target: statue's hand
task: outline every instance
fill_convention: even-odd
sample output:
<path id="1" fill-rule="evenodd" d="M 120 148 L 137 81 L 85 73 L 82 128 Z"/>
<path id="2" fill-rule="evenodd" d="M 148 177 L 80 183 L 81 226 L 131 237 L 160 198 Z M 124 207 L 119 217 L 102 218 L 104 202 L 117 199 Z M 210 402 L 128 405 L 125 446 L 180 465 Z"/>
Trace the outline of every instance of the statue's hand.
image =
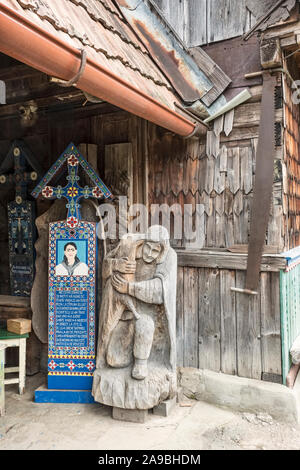
<path id="1" fill-rule="evenodd" d="M 128 293 L 129 289 L 129 284 L 122 276 L 118 274 L 114 274 L 111 281 L 114 288 L 120 293 L 124 294 Z"/>
<path id="2" fill-rule="evenodd" d="M 116 259 L 114 265 L 114 271 L 117 271 L 124 274 L 134 274 L 136 270 L 136 262 L 134 261 L 129 261 L 128 258 L 124 258 L 120 259 Z"/>

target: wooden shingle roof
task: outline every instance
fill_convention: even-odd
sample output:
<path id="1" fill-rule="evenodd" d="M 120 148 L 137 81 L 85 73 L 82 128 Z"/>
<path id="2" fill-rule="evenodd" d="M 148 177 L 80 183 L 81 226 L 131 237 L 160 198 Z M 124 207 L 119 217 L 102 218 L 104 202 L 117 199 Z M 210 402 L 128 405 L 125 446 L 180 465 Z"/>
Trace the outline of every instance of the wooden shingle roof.
<path id="1" fill-rule="evenodd" d="M 113 74 L 122 79 L 172 110 L 178 112 L 178 105 L 186 105 L 183 97 L 153 53 L 124 15 L 118 1 L 110 0 L 2 0 L 3 4 L 44 30 L 78 50 L 84 49 L 89 57 Z M 223 90 L 229 84 L 230 80 L 221 70 L 210 61 L 199 62 L 189 54 L 187 63 L 183 71 L 181 63 L 178 67 L 178 75 L 182 74 L 184 80 L 189 73 L 191 64 L 195 63 L 195 70 L 199 72 L 199 77 L 204 77 L 205 89 L 199 89 L 199 98 L 203 98 L 204 106 L 211 105 L 213 101 L 219 97 Z M 215 69 L 218 76 L 214 80 L 214 71 Z M 155 14 L 149 10 L 149 16 Z"/>

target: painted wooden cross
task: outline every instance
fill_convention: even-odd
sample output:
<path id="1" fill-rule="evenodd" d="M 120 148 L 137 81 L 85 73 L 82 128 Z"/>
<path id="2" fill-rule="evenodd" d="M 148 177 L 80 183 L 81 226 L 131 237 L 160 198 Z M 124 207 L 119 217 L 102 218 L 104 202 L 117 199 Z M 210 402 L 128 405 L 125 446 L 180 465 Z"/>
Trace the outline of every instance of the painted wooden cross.
<path id="1" fill-rule="evenodd" d="M 69 228 L 76 228 L 80 219 L 80 207 L 79 200 L 82 198 L 94 198 L 101 199 L 110 197 L 111 193 L 84 158 L 72 143 L 71 143 L 66 150 L 31 194 L 36 197 L 41 193 L 46 199 L 59 199 L 63 198 L 67 199 L 67 203 L 68 213 L 66 223 Z M 68 168 L 67 185 L 64 187 L 61 186 L 53 187 L 47 184 L 59 170 L 66 160 Z M 95 185 L 92 187 L 85 186 L 83 189 L 78 183 L 79 178 L 78 173 L 78 168 L 80 164 Z"/>
<path id="2" fill-rule="evenodd" d="M 96 224 L 92 222 L 82 221 L 80 211 L 80 199 L 95 198 L 99 199 L 108 198 L 112 196 L 110 191 L 72 142 L 47 173 L 31 194 L 35 197 L 41 195 L 48 199 L 55 199 L 66 198 L 67 220 L 49 223 L 48 310 L 48 392 L 54 390 L 50 401 L 71 402 L 61 396 L 72 390 L 89 391 L 92 387 L 92 378 L 95 367 L 96 319 L 96 281 L 97 249 Z M 50 180 L 64 169 L 65 162 L 67 166 L 67 186 L 49 186 Z M 93 186 L 80 187 L 78 172 L 80 166 L 92 181 Z M 59 398 L 55 390 L 61 391 Z M 36 401 L 44 401 L 41 398 L 37 399 L 36 393 Z"/>
<path id="3" fill-rule="evenodd" d="M 35 217 L 34 202 L 27 200 L 27 185 L 35 180 L 42 175 L 42 171 L 41 167 L 23 141 L 15 140 L 0 167 L 0 184 L 4 187 L 11 185 L 15 185 L 15 200 L 8 204 L 8 225 L 10 278 L 11 294 L 17 296 L 30 296 L 32 286 L 34 278 L 34 253 L 35 227 L 34 223 Z M 28 166 L 32 167 L 30 171 L 26 170 Z"/>

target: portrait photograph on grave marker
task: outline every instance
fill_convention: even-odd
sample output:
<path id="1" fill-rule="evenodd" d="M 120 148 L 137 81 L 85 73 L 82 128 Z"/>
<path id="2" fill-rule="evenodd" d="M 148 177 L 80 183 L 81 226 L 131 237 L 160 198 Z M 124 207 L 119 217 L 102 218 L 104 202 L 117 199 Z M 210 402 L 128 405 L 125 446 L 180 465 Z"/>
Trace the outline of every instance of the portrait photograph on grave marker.
<path id="1" fill-rule="evenodd" d="M 87 263 L 87 242 L 84 240 L 77 241 L 76 243 L 71 240 L 57 240 L 57 264 L 55 268 L 55 275 L 60 276 L 87 276 L 89 269 Z"/>

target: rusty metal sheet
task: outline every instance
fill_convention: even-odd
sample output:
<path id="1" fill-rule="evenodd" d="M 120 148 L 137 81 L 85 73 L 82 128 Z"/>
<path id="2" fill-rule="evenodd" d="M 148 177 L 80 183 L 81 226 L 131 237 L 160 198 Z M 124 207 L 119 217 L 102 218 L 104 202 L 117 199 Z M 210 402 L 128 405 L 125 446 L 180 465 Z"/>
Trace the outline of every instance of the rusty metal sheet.
<path id="1" fill-rule="evenodd" d="M 158 15 L 152 13 L 148 4 L 139 0 L 116 0 L 124 16 L 137 33 L 142 39 L 154 59 L 185 102 L 194 102 L 202 97 L 213 88 L 213 84 L 199 67 L 194 60 L 179 43 L 177 39 L 168 28 L 167 24 L 162 22 Z"/>
<path id="2" fill-rule="evenodd" d="M 273 186 L 274 163 L 275 153 L 275 137 L 274 133 L 275 115 L 275 88 L 277 84 L 277 77 L 266 72 L 263 74 L 263 86 L 261 116 L 258 145 L 257 149 L 254 193 L 251 214 L 250 234 L 248 256 L 246 282 L 246 290 L 255 291 L 258 287 L 260 269 L 269 217 Z"/>

